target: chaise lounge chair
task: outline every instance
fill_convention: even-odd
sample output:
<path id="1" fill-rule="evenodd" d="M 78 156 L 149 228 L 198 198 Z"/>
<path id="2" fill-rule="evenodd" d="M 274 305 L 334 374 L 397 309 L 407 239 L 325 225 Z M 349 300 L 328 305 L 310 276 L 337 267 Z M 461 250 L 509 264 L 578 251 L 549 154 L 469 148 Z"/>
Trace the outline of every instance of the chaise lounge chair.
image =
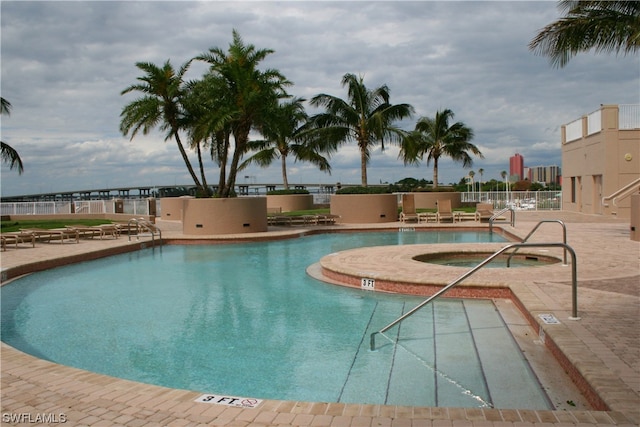
<path id="1" fill-rule="evenodd" d="M 413 194 L 402 194 L 402 211 L 400 214 L 400 219 L 403 223 L 409 220 L 415 221 L 419 222 L 419 217 L 416 211 L 415 204 L 415 199 Z"/>
<path id="2" fill-rule="evenodd" d="M 454 216 L 451 205 L 451 200 L 447 199 L 438 200 L 437 205 L 437 213 L 436 215 L 437 219 L 438 224 L 443 220 L 451 220 L 451 222 L 454 222 Z"/>
<path id="3" fill-rule="evenodd" d="M 493 204 L 487 203 L 478 203 L 476 206 L 476 219 L 477 221 L 488 220 L 494 215 L 493 206 Z"/>
<path id="4" fill-rule="evenodd" d="M 119 232 L 117 225 L 111 224 L 105 224 L 103 225 L 92 226 L 80 225 L 70 225 L 66 226 L 67 229 L 74 230 L 78 233 L 79 236 L 88 237 L 92 238 L 96 236 L 99 236 L 101 240 L 106 236 L 111 236 L 114 238 L 118 238 Z"/>
<path id="5" fill-rule="evenodd" d="M 35 236 L 33 233 L 21 232 L 10 232 L 8 233 L 3 233 L 0 237 L 1 244 L 1 248 L 4 252 L 6 249 L 8 244 L 15 245 L 15 248 L 18 248 L 18 243 L 23 243 L 30 242 L 33 248 L 35 245 Z"/>
<path id="6" fill-rule="evenodd" d="M 79 241 L 79 234 L 76 230 L 66 229 L 52 229 L 30 228 L 25 229 L 21 229 L 21 231 L 27 233 L 32 233 L 39 241 L 45 240 L 49 242 L 54 238 L 60 241 L 61 244 L 64 243 L 65 239 L 74 240 L 77 244 Z"/>

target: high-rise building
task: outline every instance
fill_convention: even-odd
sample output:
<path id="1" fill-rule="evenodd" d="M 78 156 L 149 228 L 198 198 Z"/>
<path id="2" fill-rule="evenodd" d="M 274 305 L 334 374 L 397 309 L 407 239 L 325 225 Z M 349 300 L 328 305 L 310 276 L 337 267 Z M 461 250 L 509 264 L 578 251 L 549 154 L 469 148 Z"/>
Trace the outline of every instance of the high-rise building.
<path id="1" fill-rule="evenodd" d="M 528 177 L 529 181 L 534 182 L 547 184 L 560 184 L 561 174 L 561 167 L 555 165 L 550 166 L 536 166 L 528 168 Z"/>
<path id="2" fill-rule="evenodd" d="M 516 153 L 514 156 L 510 157 L 510 171 L 509 176 L 518 181 L 524 179 L 524 158 L 520 154 Z"/>

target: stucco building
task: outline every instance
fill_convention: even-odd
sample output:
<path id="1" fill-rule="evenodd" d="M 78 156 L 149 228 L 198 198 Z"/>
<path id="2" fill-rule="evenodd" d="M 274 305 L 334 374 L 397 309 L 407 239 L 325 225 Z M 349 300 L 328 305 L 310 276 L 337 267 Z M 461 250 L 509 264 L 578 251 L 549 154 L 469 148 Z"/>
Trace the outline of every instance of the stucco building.
<path id="1" fill-rule="evenodd" d="M 621 218 L 631 218 L 632 204 L 640 203 L 640 105 L 602 105 L 599 109 L 572 122 L 562 126 L 562 174 L 563 210 L 593 214 L 615 215 Z"/>

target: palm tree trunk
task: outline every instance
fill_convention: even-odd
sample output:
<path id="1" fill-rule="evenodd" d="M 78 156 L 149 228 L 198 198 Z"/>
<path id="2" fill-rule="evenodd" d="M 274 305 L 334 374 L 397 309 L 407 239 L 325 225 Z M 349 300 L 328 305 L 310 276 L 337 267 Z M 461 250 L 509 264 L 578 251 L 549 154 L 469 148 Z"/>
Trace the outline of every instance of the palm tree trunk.
<path id="1" fill-rule="evenodd" d="M 222 197 L 230 197 L 231 194 L 235 186 L 235 182 L 238 169 L 239 159 L 240 161 L 241 154 L 240 150 L 236 147 L 229 170 L 229 178 L 226 183 L 225 189 Z"/>
<path id="2" fill-rule="evenodd" d="M 365 150 L 361 149 L 361 178 L 363 188 L 368 186 L 367 181 L 367 156 Z"/>
<path id="3" fill-rule="evenodd" d="M 205 174 L 204 170 L 203 159 L 202 161 L 201 148 L 200 143 L 197 143 L 197 153 L 199 165 L 202 181 L 202 187 L 200 188 L 202 197 L 206 197 L 210 196 Z"/>
<path id="4" fill-rule="evenodd" d="M 229 171 L 229 177 L 226 184 L 223 197 L 229 197 L 235 186 L 236 176 L 238 171 L 238 167 L 240 159 L 245 152 L 248 139 L 249 139 L 250 126 L 246 126 L 242 127 L 239 127 L 236 133 L 234 134 L 236 142 L 232 160 Z"/>
<path id="5" fill-rule="evenodd" d="M 287 176 L 286 159 L 284 155 L 281 155 L 281 166 L 283 180 L 284 188 L 286 190 L 290 189 L 289 188 L 288 180 Z"/>
<path id="6" fill-rule="evenodd" d="M 177 131 L 174 131 L 174 137 L 178 146 L 180 152 L 184 161 L 193 180 L 197 187 L 201 188 L 202 186 L 193 168 L 186 152 L 180 139 Z"/>
<path id="7" fill-rule="evenodd" d="M 217 193 L 218 197 L 223 197 L 225 189 L 226 183 L 226 171 L 228 151 L 230 143 L 230 137 L 228 133 L 224 132 L 225 134 L 219 133 L 215 141 L 222 141 L 222 147 L 219 147 L 218 152 L 218 161 L 220 169 L 218 185 Z"/>
<path id="8" fill-rule="evenodd" d="M 434 159 L 433 178 L 434 182 L 433 183 L 433 188 L 438 188 L 438 159 L 436 156 Z"/>

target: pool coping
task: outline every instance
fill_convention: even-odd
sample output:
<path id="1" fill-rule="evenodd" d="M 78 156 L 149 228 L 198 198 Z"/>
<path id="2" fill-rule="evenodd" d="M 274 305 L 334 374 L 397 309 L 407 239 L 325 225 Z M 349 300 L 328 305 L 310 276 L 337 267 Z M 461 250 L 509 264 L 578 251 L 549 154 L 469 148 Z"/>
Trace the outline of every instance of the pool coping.
<path id="1" fill-rule="evenodd" d="M 69 425 L 172 425 L 200 424 L 233 425 L 371 425 L 384 425 L 406 420 L 413 423 L 464 420 L 474 425 L 484 425 L 488 422 L 517 422 L 563 424 L 638 424 L 638 394 L 628 383 L 635 379 L 622 380 L 593 349 L 593 343 L 587 342 L 562 321 L 561 325 L 540 325 L 546 340 L 552 342 L 566 357 L 572 367 L 579 370 L 581 375 L 607 406 L 607 411 L 543 411 L 472 408 L 439 408 L 280 401 L 265 401 L 258 409 L 234 408 L 193 402 L 202 393 L 170 389 L 110 377 L 59 365 L 32 357 L 2 343 L 2 410 L 4 414 L 64 412 Z M 86 259 L 104 254 L 109 255 L 119 251 L 127 252 L 149 246 L 147 242 L 119 242 L 115 244 L 97 242 L 95 250 L 66 255 L 56 249 L 57 255 L 40 261 L 17 263 L 11 267 L 2 267 L 3 281 L 9 280 L 17 274 Z M 508 287 L 536 323 L 539 319 L 536 314 L 552 311 L 560 318 L 568 317 L 569 311 L 560 301 L 548 301 L 536 283 L 516 283 Z M 202 241 L 228 242 L 244 240 L 252 236 L 211 237 L 202 239 L 162 232 L 167 242 L 180 243 Z M 268 238 L 279 239 L 320 231 L 315 229 L 277 230 Z M 522 230 L 508 229 L 516 235 L 522 235 Z M 64 244 L 61 248 L 70 249 L 74 246 Z"/>

